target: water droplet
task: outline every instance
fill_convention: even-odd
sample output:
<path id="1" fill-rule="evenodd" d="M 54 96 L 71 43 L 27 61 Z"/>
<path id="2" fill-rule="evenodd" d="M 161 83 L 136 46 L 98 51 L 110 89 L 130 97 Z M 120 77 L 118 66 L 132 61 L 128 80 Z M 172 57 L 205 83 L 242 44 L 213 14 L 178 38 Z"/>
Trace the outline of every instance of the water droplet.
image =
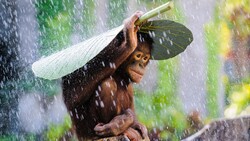
<path id="1" fill-rule="evenodd" d="M 98 85 L 98 90 L 101 91 L 101 87 L 102 86 Z"/>
<path id="2" fill-rule="evenodd" d="M 96 107 L 97 106 L 99 106 L 99 104 L 97 100 L 95 100 Z"/>
<path id="3" fill-rule="evenodd" d="M 167 37 L 166 32 L 164 30 L 163 35 L 165 37 Z"/>
<path id="4" fill-rule="evenodd" d="M 172 46 L 173 45 L 173 41 L 171 39 L 170 41 L 170 45 Z"/>
<path id="5" fill-rule="evenodd" d="M 105 67 L 105 64 L 103 60 L 102 63 L 103 67 Z"/>
<path id="6" fill-rule="evenodd" d="M 161 45 L 162 43 L 162 39 L 160 37 L 159 41 Z"/>
<path id="7" fill-rule="evenodd" d="M 96 97 L 99 97 L 99 92 L 97 90 L 95 91 Z"/>
<path id="8" fill-rule="evenodd" d="M 100 101 L 100 104 L 101 108 L 104 108 L 104 104 L 103 101 Z"/>

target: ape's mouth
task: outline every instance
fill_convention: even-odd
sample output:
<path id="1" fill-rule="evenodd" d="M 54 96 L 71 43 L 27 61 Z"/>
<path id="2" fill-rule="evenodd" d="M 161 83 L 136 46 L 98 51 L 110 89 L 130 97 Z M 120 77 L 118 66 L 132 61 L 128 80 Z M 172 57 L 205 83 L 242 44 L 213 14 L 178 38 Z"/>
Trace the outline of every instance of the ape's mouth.
<path id="1" fill-rule="evenodd" d="M 139 71 L 131 69 L 130 70 L 130 76 L 132 80 L 133 81 L 137 83 L 140 82 L 143 76 L 143 73 Z"/>
<path id="2" fill-rule="evenodd" d="M 132 69 L 130 69 L 132 73 L 134 73 L 142 77 L 143 75 L 143 73 L 139 71 Z"/>

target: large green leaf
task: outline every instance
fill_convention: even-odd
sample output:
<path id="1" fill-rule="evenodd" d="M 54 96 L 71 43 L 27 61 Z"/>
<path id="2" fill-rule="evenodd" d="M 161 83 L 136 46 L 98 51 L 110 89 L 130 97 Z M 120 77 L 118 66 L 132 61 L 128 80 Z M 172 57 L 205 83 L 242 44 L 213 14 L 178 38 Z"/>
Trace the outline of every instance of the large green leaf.
<path id="1" fill-rule="evenodd" d="M 150 35 L 153 39 L 154 43 L 153 42 L 152 58 L 155 60 L 162 60 L 174 57 L 175 56 L 184 51 L 187 47 L 193 40 L 193 36 L 191 31 L 183 25 L 179 23 L 173 21 L 167 20 L 158 20 L 154 21 L 151 21 L 147 23 L 140 28 L 140 32 L 149 33 Z"/>
<path id="2" fill-rule="evenodd" d="M 66 75 L 85 65 L 89 61 L 92 59 L 108 45 L 116 36 L 122 30 L 124 26 L 123 25 L 104 33 L 98 36 L 93 37 L 85 41 L 47 57 L 43 58 L 36 62 L 32 65 L 32 69 L 36 76 L 51 80 L 53 79 L 57 79 Z M 193 38 L 191 31 L 181 24 L 172 21 L 166 20 L 159 20 L 157 21 L 151 21 L 145 24 L 141 27 L 139 32 L 149 33 L 153 40 L 154 41 L 153 46 L 152 58 L 156 60 L 161 60 L 171 58 L 184 51 L 188 45 L 192 42 Z"/>
<path id="3" fill-rule="evenodd" d="M 41 58 L 41 59 L 33 63 L 32 68 L 33 71 L 36 76 L 39 77 L 51 80 L 60 78 L 70 73 L 83 66 L 89 61 L 93 58 L 108 45 L 123 28 L 123 25 L 108 31 L 98 36 L 93 37 L 83 42 L 77 44 L 73 46 L 51 55 L 45 58 Z"/>

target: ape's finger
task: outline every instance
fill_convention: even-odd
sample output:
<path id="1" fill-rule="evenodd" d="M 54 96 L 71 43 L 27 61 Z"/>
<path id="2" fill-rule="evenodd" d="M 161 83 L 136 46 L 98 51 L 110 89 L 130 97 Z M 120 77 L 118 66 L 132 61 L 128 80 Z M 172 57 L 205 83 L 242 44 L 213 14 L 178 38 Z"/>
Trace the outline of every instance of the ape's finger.
<path id="1" fill-rule="evenodd" d="M 106 130 L 105 129 L 105 127 L 101 125 L 97 124 L 94 129 L 94 131 L 98 131 L 98 132 Z"/>
<path id="2" fill-rule="evenodd" d="M 135 23 L 136 20 L 143 15 L 143 12 L 142 11 L 138 11 L 134 13 L 131 17 L 132 18 L 130 18 L 132 23 Z"/>

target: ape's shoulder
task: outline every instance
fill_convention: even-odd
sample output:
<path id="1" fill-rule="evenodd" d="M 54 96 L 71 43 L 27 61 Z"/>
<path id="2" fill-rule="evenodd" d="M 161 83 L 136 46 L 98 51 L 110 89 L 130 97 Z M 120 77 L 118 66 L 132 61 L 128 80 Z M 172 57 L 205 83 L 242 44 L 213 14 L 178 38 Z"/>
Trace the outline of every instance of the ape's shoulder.
<path id="1" fill-rule="evenodd" d="M 100 84 L 101 90 L 102 92 L 106 92 L 110 93 L 111 91 L 115 93 L 117 90 L 117 84 L 115 80 L 113 80 L 115 79 L 111 77 L 109 78 L 104 79 L 104 81 L 102 81 L 101 86 Z"/>

